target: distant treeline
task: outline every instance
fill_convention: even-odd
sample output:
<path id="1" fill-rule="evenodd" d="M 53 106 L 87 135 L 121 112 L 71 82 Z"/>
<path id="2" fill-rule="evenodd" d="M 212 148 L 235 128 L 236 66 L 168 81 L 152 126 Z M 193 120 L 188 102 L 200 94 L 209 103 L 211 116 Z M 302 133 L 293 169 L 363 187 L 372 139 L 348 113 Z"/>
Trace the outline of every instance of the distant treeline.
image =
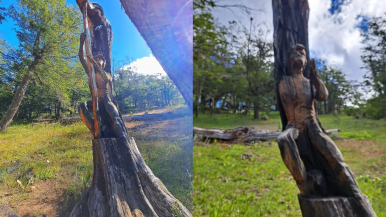
<path id="1" fill-rule="evenodd" d="M 30 120 L 43 115 L 57 118 L 61 115 L 66 114 L 74 114 L 78 113 L 77 108 L 80 103 L 86 101 L 91 100 L 85 73 L 80 71 L 75 74 L 78 78 L 66 78 L 75 82 L 54 82 L 62 84 L 60 88 L 53 85 L 47 85 L 40 83 L 38 79 L 32 79 L 31 83 L 29 84 L 24 97 L 15 118 L 18 119 L 25 119 Z M 178 90 L 170 79 L 166 76 L 145 75 L 135 72 L 128 70 L 118 70 L 114 78 L 114 87 L 117 102 L 122 113 L 127 113 L 178 105 L 179 104 L 184 104 L 184 101 Z M 0 78 L 0 119 L 7 110 L 21 81 L 16 77 L 14 77 L 4 72 Z"/>
<path id="2" fill-rule="evenodd" d="M 255 119 L 261 119 L 259 114 L 275 110 L 277 101 L 274 88 L 273 63 L 273 50 L 272 39 L 267 36 L 268 31 L 260 26 L 251 18 L 248 27 L 242 26 L 236 22 L 231 22 L 225 26 L 216 21 L 212 14 L 213 5 L 205 2 L 194 8 L 194 36 L 193 40 L 194 54 L 194 112 L 197 117 L 200 113 L 209 112 L 213 114 L 221 112 L 240 113 L 248 114 L 253 111 Z M 386 51 L 386 26 L 381 24 L 386 22 L 385 18 L 372 18 L 367 21 L 368 27 L 367 31 L 362 31 L 363 54 L 362 59 L 368 72 L 364 78 L 364 82 L 348 81 L 344 72 L 335 66 L 327 63 L 322 59 L 310 56 L 316 60 L 317 72 L 329 91 L 329 99 L 325 102 L 317 102 L 317 108 L 319 114 L 342 113 L 350 115 L 365 114 L 370 118 L 378 119 L 386 117 L 386 63 L 385 59 Z"/>
<path id="3" fill-rule="evenodd" d="M 114 87 L 118 104 L 122 113 L 127 113 L 165 107 L 168 106 L 174 106 L 185 103 L 185 101 L 172 81 L 168 76 L 154 75 L 145 75 L 137 73 L 128 68 L 116 71 L 115 79 L 114 81 L 115 85 Z"/>

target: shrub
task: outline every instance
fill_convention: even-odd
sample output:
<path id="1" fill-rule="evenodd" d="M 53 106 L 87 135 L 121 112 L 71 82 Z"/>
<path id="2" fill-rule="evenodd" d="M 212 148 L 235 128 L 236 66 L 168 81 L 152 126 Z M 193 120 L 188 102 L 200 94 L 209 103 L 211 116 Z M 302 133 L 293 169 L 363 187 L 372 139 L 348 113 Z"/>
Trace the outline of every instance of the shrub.
<path id="1" fill-rule="evenodd" d="M 375 97 L 375 98 L 368 100 L 367 103 L 365 110 L 366 113 L 368 118 L 372 119 L 376 119 L 377 120 L 383 118 L 383 108 L 384 100 L 380 99 L 379 97 Z"/>
<path id="2" fill-rule="evenodd" d="M 265 121 L 268 120 L 269 120 L 269 116 L 266 114 L 262 114 L 264 115 L 261 115 L 260 119 Z"/>

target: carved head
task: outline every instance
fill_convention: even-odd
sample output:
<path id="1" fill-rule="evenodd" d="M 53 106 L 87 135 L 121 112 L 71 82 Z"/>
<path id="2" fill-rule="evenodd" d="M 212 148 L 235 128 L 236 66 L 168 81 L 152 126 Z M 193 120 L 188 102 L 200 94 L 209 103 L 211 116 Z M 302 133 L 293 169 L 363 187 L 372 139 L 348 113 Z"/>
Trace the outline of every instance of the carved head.
<path id="1" fill-rule="evenodd" d="M 103 69 L 105 68 L 106 62 L 106 61 L 103 55 L 99 54 L 94 57 L 94 58 L 97 64 Z"/>
<path id="2" fill-rule="evenodd" d="M 286 65 L 288 70 L 290 70 L 291 73 L 302 72 L 307 64 L 306 51 L 304 46 L 300 44 L 297 44 L 293 46 L 288 52 Z M 300 69 L 301 70 L 296 70 L 296 69 Z"/>

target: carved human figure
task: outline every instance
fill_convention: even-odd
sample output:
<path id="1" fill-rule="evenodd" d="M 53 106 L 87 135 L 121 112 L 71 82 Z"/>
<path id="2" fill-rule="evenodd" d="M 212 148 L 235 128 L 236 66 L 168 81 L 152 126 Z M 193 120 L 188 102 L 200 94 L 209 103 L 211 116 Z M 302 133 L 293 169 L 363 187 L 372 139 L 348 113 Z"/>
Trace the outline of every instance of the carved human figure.
<path id="1" fill-rule="evenodd" d="M 93 64 L 95 71 L 96 84 L 97 88 L 98 105 L 102 114 L 105 111 L 108 115 L 109 119 L 108 123 L 104 122 L 101 130 L 105 137 L 124 137 L 127 135 L 125 126 L 120 115 L 115 102 L 112 90 L 112 78 L 111 74 L 104 71 L 106 61 L 103 55 L 99 54 L 95 56 L 95 58 L 91 55 L 87 56 L 88 60 Z M 94 135 L 94 121 L 90 114 L 92 110 L 92 101 L 87 101 L 89 102 L 82 103 L 78 108 L 81 118 L 84 123 Z M 79 57 L 84 69 L 89 77 L 91 74 L 88 70 L 86 61 L 84 57 L 83 48 L 86 36 L 83 32 L 80 37 Z M 113 127 L 113 130 L 109 129 Z"/>
<path id="2" fill-rule="evenodd" d="M 328 97 L 328 91 L 323 83 L 319 78 L 316 72 L 314 59 L 311 60 L 311 70 L 312 74 L 310 79 L 303 76 L 303 71 L 307 63 L 305 46 L 298 44 L 291 48 L 287 56 L 286 69 L 286 73 L 279 82 L 278 87 L 280 97 L 288 123 L 284 131 L 278 138 L 279 147 L 284 162 L 294 178 L 300 191 L 301 195 L 308 197 L 342 196 L 347 197 L 354 197 L 361 200 L 363 196 L 351 171 L 344 161 L 342 154 L 332 140 L 325 134 L 318 121 L 314 106 L 314 100 L 321 101 L 326 101 Z"/>

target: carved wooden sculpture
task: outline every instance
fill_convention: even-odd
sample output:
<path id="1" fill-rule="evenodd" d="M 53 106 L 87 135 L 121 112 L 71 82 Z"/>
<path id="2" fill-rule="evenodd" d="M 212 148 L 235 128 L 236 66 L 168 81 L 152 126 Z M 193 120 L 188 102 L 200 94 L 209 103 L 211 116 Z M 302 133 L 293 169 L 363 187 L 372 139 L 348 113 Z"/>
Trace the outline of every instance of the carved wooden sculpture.
<path id="1" fill-rule="evenodd" d="M 129 137 L 112 91 L 111 62 L 112 27 L 104 15 L 102 7 L 95 3 L 91 3 L 87 0 L 77 0 L 78 5 L 84 16 L 84 32 L 80 38 L 79 58 L 89 78 L 89 85 L 93 100 L 79 105 L 79 112 L 82 120 L 94 136 L 93 145 L 94 172 L 92 186 L 85 194 L 83 199 L 76 204 L 71 214 L 74 217 L 86 216 L 101 217 L 108 217 L 117 216 L 121 217 L 160 216 L 192 216 L 188 210 L 171 194 L 145 163 L 133 139 Z M 87 60 L 83 51 L 85 43 Z M 93 112 L 93 117 L 89 114 Z"/>
<path id="2" fill-rule="evenodd" d="M 354 176 L 348 166 L 344 163 L 342 154 L 331 139 L 327 136 L 318 119 L 314 106 L 316 101 L 326 101 L 328 97 L 328 92 L 323 83 L 318 77 L 313 59 L 308 65 L 308 49 L 301 44 L 308 46 L 308 19 L 309 9 L 307 0 L 273 0 L 274 30 L 274 50 L 275 62 L 274 69 L 278 108 L 280 112 L 283 125 L 283 132 L 277 137 L 283 161 L 293 176 L 300 191 L 299 200 L 303 216 L 308 217 L 339 217 L 354 216 L 361 217 L 376 216 L 366 196 L 361 193 Z"/>

